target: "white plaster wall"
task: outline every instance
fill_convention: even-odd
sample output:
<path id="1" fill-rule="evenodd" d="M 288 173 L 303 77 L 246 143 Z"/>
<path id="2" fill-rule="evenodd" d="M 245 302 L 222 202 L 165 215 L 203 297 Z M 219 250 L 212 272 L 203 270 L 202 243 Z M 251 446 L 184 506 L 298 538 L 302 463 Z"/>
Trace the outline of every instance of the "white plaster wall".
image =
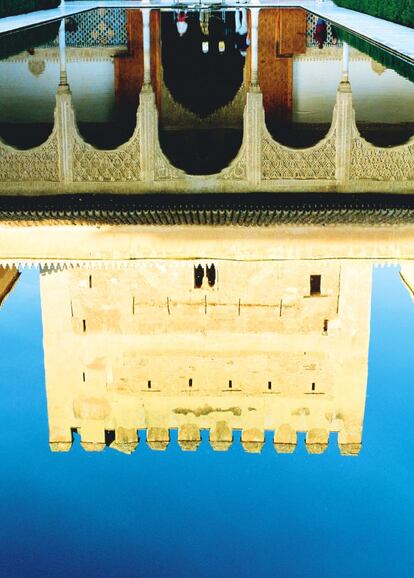
<path id="1" fill-rule="evenodd" d="M 77 118 L 80 122 L 107 122 L 111 120 L 114 114 L 115 96 L 114 63 L 109 61 L 70 62 L 67 66 L 68 70 L 68 76 L 72 92 Z"/>
<path id="2" fill-rule="evenodd" d="M 52 122 L 55 102 L 55 95 L 59 80 L 59 62 L 45 62 L 45 70 L 40 76 L 36 77 L 29 71 L 28 62 L 12 62 L 2 61 L 0 65 L 0 122 L 16 122 L 29 123 Z M 114 107 L 114 66 L 113 61 L 103 61 L 69 62 L 67 66 L 69 79 L 78 120 L 92 122 L 106 122 L 112 118 Z"/>
<path id="3" fill-rule="evenodd" d="M 350 78 L 357 121 L 364 122 L 398 123 L 403 122 L 414 122 L 414 84 L 391 70 L 386 70 L 383 74 L 379 75 L 372 69 L 370 60 L 350 61 Z M 337 87 L 341 77 L 341 60 L 314 61 L 296 60 L 293 67 L 293 122 L 312 123 L 330 123 L 335 100 Z"/>

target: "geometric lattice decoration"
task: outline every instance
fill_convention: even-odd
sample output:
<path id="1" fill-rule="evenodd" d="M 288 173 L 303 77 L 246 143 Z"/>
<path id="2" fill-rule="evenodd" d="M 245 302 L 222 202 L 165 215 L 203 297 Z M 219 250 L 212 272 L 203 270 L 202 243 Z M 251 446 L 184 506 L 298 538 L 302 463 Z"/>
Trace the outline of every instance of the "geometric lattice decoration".
<path id="1" fill-rule="evenodd" d="M 317 41 L 315 40 L 314 35 L 316 30 L 316 26 L 318 19 L 316 15 L 309 13 L 307 15 L 307 47 L 317 47 L 318 45 Z M 333 39 L 332 32 L 332 28 L 331 24 L 327 21 L 327 39 L 323 46 L 342 46 L 342 43 L 339 39 L 335 45 Z"/>
<path id="2" fill-rule="evenodd" d="M 127 46 L 126 9 L 108 9 L 100 8 L 71 16 L 66 21 L 66 45 L 69 47 L 96 47 Z M 58 46 L 58 37 L 52 42 L 46 46 Z"/>
<path id="3" fill-rule="evenodd" d="M 412 138 L 410 142 L 400 146 L 389 148 L 381 148 L 373 146 L 359 136 L 352 141 L 351 158 L 351 165 L 350 178 L 358 180 L 376 180 L 395 181 L 414 180 L 414 141 Z"/>
<path id="4" fill-rule="evenodd" d="M 58 156 L 58 143 L 56 127 L 47 140 L 39 146 L 32 149 L 22 151 L 9 146 L 0 141 L 0 181 L 24 181 L 55 182 L 59 181 Z"/>
<path id="5" fill-rule="evenodd" d="M 140 156 L 140 138 L 139 129 L 137 128 L 129 141 L 115 150 L 102 150 L 96 149 L 77 136 L 75 138 L 73 152 L 73 181 L 84 182 L 103 182 L 138 181 L 141 179 Z"/>
<path id="6" fill-rule="evenodd" d="M 269 133 L 265 130 L 262 141 L 262 179 L 324 179 L 335 180 L 336 144 L 336 137 L 335 130 L 330 131 L 325 139 L 316 145 L 308 149 L 292 149 L 281 145 L 273 140 Z"/>

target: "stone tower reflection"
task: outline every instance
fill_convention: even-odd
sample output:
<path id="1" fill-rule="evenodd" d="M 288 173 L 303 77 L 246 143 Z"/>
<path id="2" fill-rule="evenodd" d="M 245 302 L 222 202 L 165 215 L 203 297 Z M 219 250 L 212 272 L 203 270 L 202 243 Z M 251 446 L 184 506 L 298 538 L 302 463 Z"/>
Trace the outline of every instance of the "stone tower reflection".
<path id="1" fill-rule="evenodd" d="M 154 449 L 165 449 L 170 441 L 170 429 L 178 429 L 178 441 L 183 450 L 195 450 L 201 441 L 200 430 L 208 429 L 211 446 L 217 450 L 226 450 L 233 443 L 233 430 L 241 430 L 241 442 L 246 451 L 257 452 L 263 447 L 265 431 L 273 431 L 275 450 L 285 453 L 295 451 L 297 432 L 306 432 L 306 447 L 310 453 L 322 453 L 327 446 L 331 432 L 337 432 L 341 454 L 354 455 L 360 451 L 367 381 L 372 265 L 367 262 L 340 260 L 255 261 L 251 262 L 154 260 L 121 270 L 108 262 L 108 269 L 64 268 L 60 270 L 42 270 L 41 283 L 46 378 L 51 448 L 54 452 L 70 450 L 74 429 L 79 432 L 84 450 L 101 450 L 107 445 L 129 454 L 139 443 L 138 430 L 146 430 L 147 444 Z M 211 274 L 214 264 L 214 283 Z"/>

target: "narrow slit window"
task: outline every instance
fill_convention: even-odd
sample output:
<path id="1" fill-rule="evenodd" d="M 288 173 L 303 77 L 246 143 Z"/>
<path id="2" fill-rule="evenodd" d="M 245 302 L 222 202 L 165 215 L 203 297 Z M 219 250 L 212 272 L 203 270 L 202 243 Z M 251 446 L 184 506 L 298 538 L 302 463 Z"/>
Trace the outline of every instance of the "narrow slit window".
<path id="1" fill-rule="evenodd" d="M 313 381 L 311 388 L 313 392 L 316 390 L 316 385 Z"/>
<path id="2" fill-rule="evenodd" d="M 230 389 L 232 388 L 232 380 L 229 380 L 228 384 Z"/>
<path id="3" fill-rule="evenodd" d="M 84 318 L 82 322 L 83 328 L 83 332 L 86 332 L 86 321 Z"/>
<path id="4" fill-rule="evenodd" d="M 214 264 L 213 264 L 209 267 L 207 264 L 206 269 L 206 273 L 208 281 L 208 285 L 211 287 L 213 287 L 215 285 L 216 281 L 216 269 Z"/>
<path id="5" fill-rule="evenodd" d="M 321 293 L 321 275 L 311 275 L 310 278 L 310 295 L 320 295 Z"/>
<path id="6" fill-rule="evenodd" d="M 193 383 L 193 381 L 191 377 L 189 380 L 188 386 L 189 384 L 189 387 L 192 387 Z"/>
<path id="7" fill-rule="evenodd" d="M 328 321 L 326 318 L 324 321 L 323 328 L 323 332 L 326 334 L 328 331 Z"/>
<path id="8" fill-rule="evenodd" d="M 194 288 L 201 288 L 203 283 L 204 275 L 204 269 L 200 264 L 196 267 L 194 267 Z"/>
<path id="9" fill-rule="evenodd" d="M 84 371 L 82 375 L 83 381 L 84 382 L 86 382 L 86 375 Z"/>
<path id="10" fill-rule="evenodd" d="M 92 288 L 92 275 L 89 275 L 89 288 Z"/>
<path id="11" fill-rule="evenodd" d="M 148 380 L 147 385 L 149 390 L 150 388 L 151 390 L 151 380 Z"/>
<path id="12" fill-rule="evenodd" d="M 271 390 L 272 388 L 272 382 L 270 381 L 268 381 L 268 390 Z"/>

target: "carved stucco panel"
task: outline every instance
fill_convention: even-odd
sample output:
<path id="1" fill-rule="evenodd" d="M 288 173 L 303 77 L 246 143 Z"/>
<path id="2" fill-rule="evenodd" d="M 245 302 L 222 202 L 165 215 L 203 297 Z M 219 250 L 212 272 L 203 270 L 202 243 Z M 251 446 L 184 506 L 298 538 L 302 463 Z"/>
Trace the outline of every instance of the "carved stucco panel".
<path id="1" fill-rule="evenodd" d="M 73 180 L 79 182 L 102 182 L 107 181 L 114 182 L 137 181 L 141 179 L 140 155 L 140 136 L 138 127 L 129 141 L 116 149 L 112 150 L 99 150 L 86 143 L 77 135 L 74 141 L 73 156 Z"/>
<path id="2" fill-rule="evenodd" d="M 272 139 L 269 133 L 265 131 L 262 138 L 262 179 L 335 179 L 335 173 L 336 151 L 335 145 L 336 131 L 332 129 L 325 139 L 312 148 L 304 149 L 293 149 L 282 146 Z"/>
<path id="3" fill-rule="evenodd" d="M 246 146 L 243 144 L 238 154 L 228 167 L 222 170 L 218 178 L 224 180 L 243 181 L 247 179 L 247 159 Z"/>
<path id="4" fill-rule="evenodd" d="M 47 141 L 38 147 L 28 150 L 19 150 L 9 146 L 0 141 L 0 181 L 46 181 L 59 181 L 58 154 L 58 142 L 56 129 L 54 129 Z"/>
<path id="5" fill-rule="evenodd" d="M 164 180 L 175 180 L 184 178 L 187 174 L 185 172 L 173 166 L 169 161 L 162 151 L 159 145 L 156 145 L 155 155 L 154 170 L 154 176 L 157 181 Z"/>
<path id="6" fill-rule="evenodd" d="M 372 145 L 359 136 L 352 141 L 351 158 L 351 167 L 350 176 L 352 180 L 373 180 L 396 181 L 414 180 L 414 139 L 405 145 L 391 148 L 380 148 Z"/>

